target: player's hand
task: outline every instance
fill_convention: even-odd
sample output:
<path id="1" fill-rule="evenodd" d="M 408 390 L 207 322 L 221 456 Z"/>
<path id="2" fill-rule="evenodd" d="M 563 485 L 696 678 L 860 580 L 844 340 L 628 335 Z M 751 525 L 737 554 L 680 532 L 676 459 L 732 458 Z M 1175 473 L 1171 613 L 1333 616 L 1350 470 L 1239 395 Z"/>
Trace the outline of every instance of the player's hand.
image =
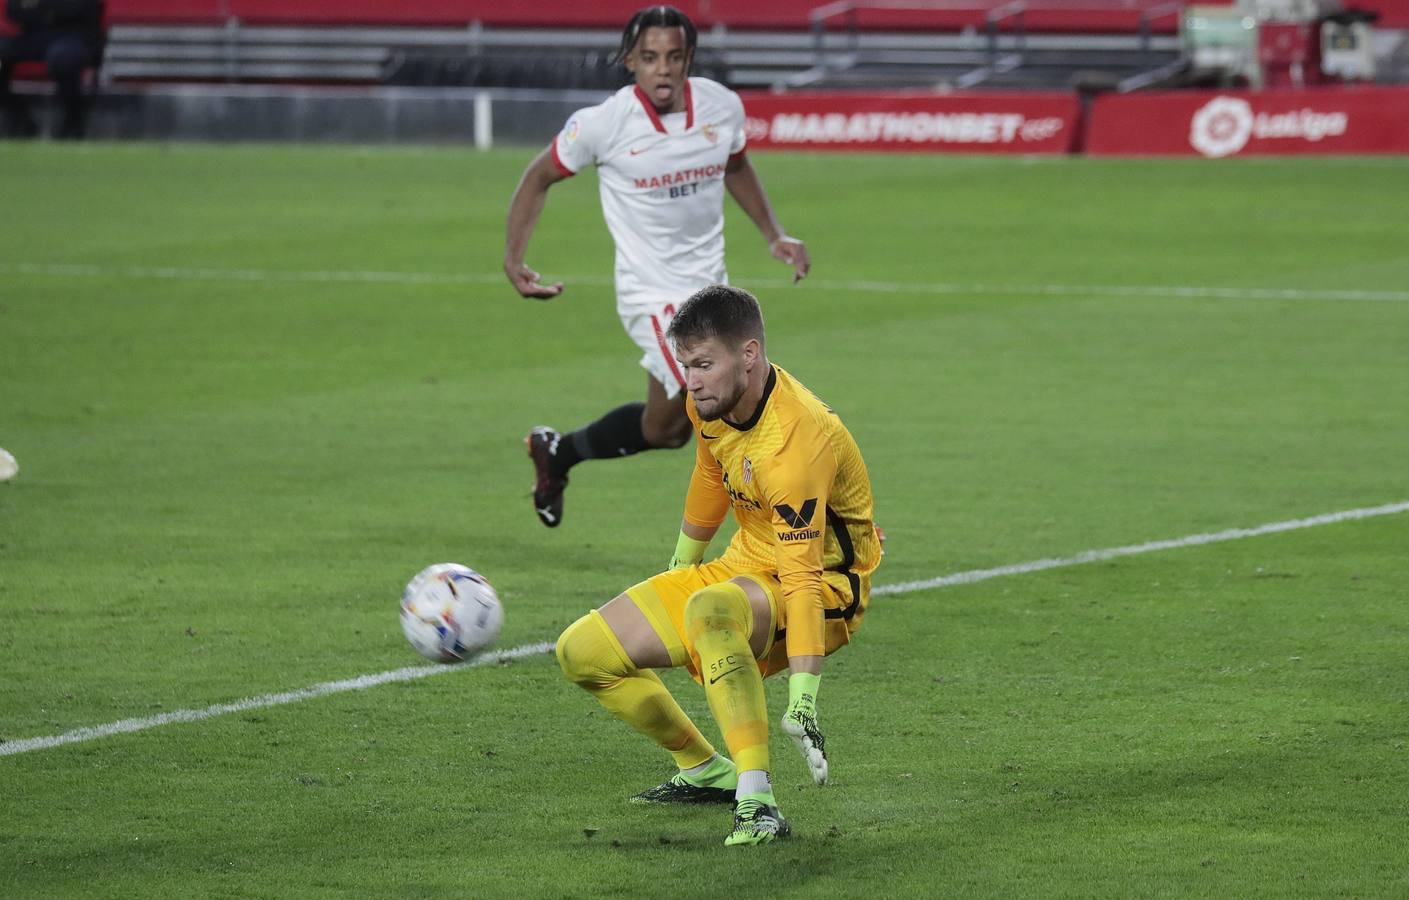
<path id="1" fill-rule="evenodd" d="M 770 243 L 769 248 L 772 255 L 777 259 L 793 266 L 795 271 L 794 278 L 794 283 L 798 282 L 810 272 L 810 256 L 804 242 L 786 235 L 782 235 Z"/>
<path id="2" fill-rule="evenodd" d="M 546 285 L 540 282 L 541 275 L 523 263 L 518 264 L 504 263 L 504 271 L 514 287 L 522 297 L 543 300 L 551 299 L 563 293 L 564 286 L 562 282 Z"/>
<path id="3" fill-rule="evenodd" d="M 825 750 L 825 740 L 817 724 L 815 709 L 808 705 L 792 705 L 784 716 L 781 723 L 782 730 L 791 738 L 801 754 L 815 783 L 820 786 L 828 784 L 828 762 Z"/>

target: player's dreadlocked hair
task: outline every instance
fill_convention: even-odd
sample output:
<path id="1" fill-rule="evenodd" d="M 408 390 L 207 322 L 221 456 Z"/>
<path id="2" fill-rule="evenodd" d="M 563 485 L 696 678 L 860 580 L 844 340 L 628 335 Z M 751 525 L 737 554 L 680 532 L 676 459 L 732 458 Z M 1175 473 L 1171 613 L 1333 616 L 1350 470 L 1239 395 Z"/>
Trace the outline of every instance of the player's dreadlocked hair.
<path id="1" fill-rule="evenodd" d="M 672 342 L 686 345 L 714 337 L 720 338 L 737 347 L 752 338 L 764 342 L 764 325 L 759 301 L 745 289 L 717 283 L 696 292 L 677 311 L 666 333 Z"/>
<path id="2" fill-rule="evenodd" d="M 643 31 L 651 27 L 680 28 L 684 30 L 687 58 L 692 57 L 697 44 L 697 32 L 693 22 L 682 12 L 673 6 L 659 5 L 644 8 L 635 13 L 624 29 L 619 49 L 611 62 L 622 65 L 637 43 Z"/>

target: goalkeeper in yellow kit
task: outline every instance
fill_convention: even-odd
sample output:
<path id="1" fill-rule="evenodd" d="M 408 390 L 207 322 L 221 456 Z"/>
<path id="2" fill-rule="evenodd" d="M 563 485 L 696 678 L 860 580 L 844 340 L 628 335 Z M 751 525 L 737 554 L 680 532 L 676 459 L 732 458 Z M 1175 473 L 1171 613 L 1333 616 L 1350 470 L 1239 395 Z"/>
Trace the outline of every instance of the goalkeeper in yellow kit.
<path id="1" fill-rule="evenodd" d="M 717 284 L 697 292 L 678 310 L 668 331 L 688 389 L 687 410 L 697 435 L 697 458 L 687 494 L 680 538 L 668 571 L 640 583 L 570 625 L 557 640 L 557 657 L 567 677 L 594 695 L 612 713 L 671 753 L 680 771 L 668 781 L 633 798 L 642 802 L 729 802 L 735 805 L 734 824 L 726 845 L 763 843 L 790 833 L 771 788 L 764 677 L 788 668 L 790 701 L 781 725 L 800 749 L 816 784 L 827 783 L 827 759 L 816 704 L 823 658 L 848 642 L 867 609 L 871 576 L 881 556 L 868 473 L 853 438 L 834 412 L 766 356 L 763 323 L 757 299 L 742 289 Z M 730 754 L 717 754 L 651 669 L 684 666 L 701 683 Z M 720 559 L 702 564 L 703 554 L 730 506 L 740 527 Z"/>

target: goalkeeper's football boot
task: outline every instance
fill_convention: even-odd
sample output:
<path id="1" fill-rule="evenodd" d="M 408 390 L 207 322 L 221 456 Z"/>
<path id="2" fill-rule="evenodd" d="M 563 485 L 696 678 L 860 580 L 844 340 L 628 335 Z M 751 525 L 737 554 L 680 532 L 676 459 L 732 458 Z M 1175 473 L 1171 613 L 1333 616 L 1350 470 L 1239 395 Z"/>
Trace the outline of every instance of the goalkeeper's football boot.
<path id="1" fill-rule="evenodd" d="M 707 804 L 711 803 L 732 804 L 735 799 L 735 789 L 713 786 L 696 785 L 686 780 L 682 774 L 677 774 L 665 782 L 631 797 L 631 803 L 688 804 Z"/>
<path id="2" fill-rule="evenodd" d="M 556 527 L 561 524 L 563 513 L 563 494 L 568 482 L 567 474 L 556 474 L 553 464 L 559 442 L 564 438 L 561 433 L 547 426 L 537 426 L 523 439 L 534 465 L 536 478 L 533 490 L 533 500 L 536 513 L 541 522 L 548 527 Z"/>
<path id="3" fill-rule="evenodd" d="M 736 806 L 733 829 L 724 842 L 726 846 L 754 845 L 770 842 L 777 838 L 787 837 L 791 832 L 790 824 L 784 819 L 777 807 L 755 799 L 742 799 Z"/>
<path id="4" fill-rule="evenodd" d="M 630 802 L 641 803 L 697 804 L 704 803 L 733 803 L 738 782 L 737 769 L 731 760 L 716 754 L 694 777 L 678 771 L 671 779 L 632 798 Z"/>
<path id="5" fill-rule="evenodd" d="M 802 710 L 790 709 L 783 718 L 781 724 L 782 730 L 792 738 L 803 758 L 815 783 L 819 785 L 826 785 L 828 777 L 828 763 L 825 750 L 825 740 L 818 727 L 815 715 Z"/>

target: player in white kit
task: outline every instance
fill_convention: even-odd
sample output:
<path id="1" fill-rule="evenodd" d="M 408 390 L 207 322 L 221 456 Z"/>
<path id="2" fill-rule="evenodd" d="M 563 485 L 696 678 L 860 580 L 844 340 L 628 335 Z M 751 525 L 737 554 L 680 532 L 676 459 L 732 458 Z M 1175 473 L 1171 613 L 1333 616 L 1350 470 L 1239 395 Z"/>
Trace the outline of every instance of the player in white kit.
<path id="1" fill-rule="evenodd" d="M 552 528 L 561 523 L 569 468 L 584 459 L 625 457 L 651 448 L 677 448 L 688 442 L 692 428 L 685 410 L 684 380 L 664 335 L 677 306 L 702 287 L 728 281 L 724 263 L 723 200 L 726 189 L 765 236 L 773 256 L 794 267 L 795 281 L 807 275 L 811 262 L 804 242 L 788 236 L 776 219 L 762 185 L 745 152 L 744 111 L 739 95 L 712 80 L 687 77 L 696 44 L 696 29 L 684 14 L 670 6 L 653 6 L 637 12 L 624 30 L 619 57 L 636 80 L 601 104 L 577 111 L 550 145 L 528 165 L 509 204 L 504 272 L 522 296 L 546 301 L 563 293 L 563 283 L 545 285 L 523 259 L 550 186 L 593 164 L 597 166 L 603 214 L 616 245 L 615 278 L 618 311 L 628 334 L 644 352 L 640 364 L 649 372 L 647 401 L 622 405 L 576 431 L 565 434 L 541 425 L 524 438 L 535 467 L 534 505 L 541 522 Z"/>

